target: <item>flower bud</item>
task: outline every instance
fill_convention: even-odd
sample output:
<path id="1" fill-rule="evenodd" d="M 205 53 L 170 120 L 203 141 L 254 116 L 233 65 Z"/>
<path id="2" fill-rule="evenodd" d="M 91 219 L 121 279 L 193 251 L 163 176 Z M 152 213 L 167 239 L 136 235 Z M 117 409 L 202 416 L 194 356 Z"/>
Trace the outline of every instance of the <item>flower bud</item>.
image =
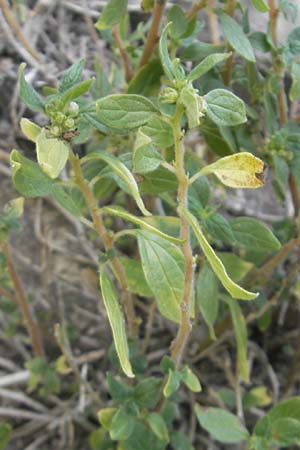
<path id="1" fill-rule="evenodd" d="M 75 123 L 74 119 L 70 118 L 69 118 L 64 121 L 64 128 L 68 130 L 73 129 L 75 127 Z"/>
<path id="2" fill-rule="evenodd" d="M 75 102 L 72 101 L 69 106 L 68 111 L 68 113 L 74 115 L 78 114 L 79 110 L 79 105 Z"/>
<path id="3" fill-rule="evenodd" d="M 174 88 L 168 87 L 160 94 L 160 98 L 163 103 L 172 104 L 176 103 L 178 97 L 178 93 Z"/>

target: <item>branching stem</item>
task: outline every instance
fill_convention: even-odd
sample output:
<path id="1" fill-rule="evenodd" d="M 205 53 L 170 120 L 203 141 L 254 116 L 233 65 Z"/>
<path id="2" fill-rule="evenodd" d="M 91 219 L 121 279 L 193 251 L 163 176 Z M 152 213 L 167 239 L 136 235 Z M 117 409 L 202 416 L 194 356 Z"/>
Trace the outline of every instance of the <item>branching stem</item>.
<path id="1" fill-rule="evenodd" d="M 70 155 L 69 158 L 74 174 L 75 181 L 83 196 L 86 202 L 90 212 L 95 230 L 101 239 L 104 245 L 106 251 L 112 249 L 114 240 L 114 235 L 106 229 L 95 198 L 91 189 L 90 188 L 83 175 L 79 158 L 70 151 Z M 132 336 L 136 336 L 138 331 L 137 326 L 137 321 L 135 314 L 133 300 L 132 296 L 128 289 L 127 281 L 125 275 L 123 267 L 118 258 L 115 256 L 109 260 L 113 271 L 120 285 L 122 293 L 122 298 L 129 329 L 129 334 Z"/>
<path id="2" fill-rule="evenodd" d="M 193 256 L 190 241 L 190 231 L 188 222 L 179 209 L 178 212 L 180 219 L 180 237 L 185 241 L 182 247 L 182 250 L 185 262 L 185 275 L 183 296 L 180 305 L 180 310 L 181 316 L 179 329 L 176 337 L 171 346 L 171 355 L 177 367 L 179 367 L 182 359 L 183 353 L 185 348 L 192 328 L 190 320 L 190 301 L 192 292 L 194 275 L 194 269 Z M 188 208 L 188 192 L 189 180 L 185 170 L 184 158 L 185 152 L 183 142 L 183 136 L 181 128 L 181 120 L 183 112 L 183 107 L 178 104 L 173 121 L 173 131 L 175 146 L 175 168 L 178 181 L 178 201 L 184 208 Z"/>

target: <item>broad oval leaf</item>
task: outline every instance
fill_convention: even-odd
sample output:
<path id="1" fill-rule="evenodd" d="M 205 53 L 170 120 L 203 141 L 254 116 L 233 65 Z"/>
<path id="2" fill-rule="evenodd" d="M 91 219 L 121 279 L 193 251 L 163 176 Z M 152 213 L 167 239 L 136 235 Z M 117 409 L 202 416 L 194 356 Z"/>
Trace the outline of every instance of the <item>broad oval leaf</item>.
<path id="1" fill-rule="evenodd" d="M 117 353 L 119 358 L 120 364 L 125 374 L 129 377 L 134 377 L 129 359 L 129 352 L 125 328 L 124 318 L 119 305 L 116 291 L 109 277 L 103 268 L 100 268 L 100 286 L 104 303 L 110 324 Z"/>
<path id="2" fill-rule="evenodd" d="M 193 230 L 201 248 L 212 268 L 214 272 L 224 287 L 233 298 L 244 300 L 250 300 L 254 299 L 259 295 L 256 293 L 250 292 L 237 285 L 234 281 L 230 279 L 222 262 L 218 257 L 208 242 L 203 233 L 195 217 L 188 211 L 182 207 L 180 207 L 182 213 L 186 219 Z"/>
<path id="3" fill-rule="evenodd" d="M 187 77 L 189 81 L 193 81 L 199 78 L 206 73 L 216 65 L 221 62 L 225 60 L 231 55 L 230 51 L 229 53 L 215 53 L 208 56 L 195 67 L 190 72 Z"/>
<path id="4" fill-rule="evenodd" d="M 247 217 L 238 217 L 240 218 L 231 219 L 230 223 L 235 239 L 234 245 L 235 243 L 240 247 L 246 248 L 255 251 L 261 251 L 268 252 L 275 251 L 280 249 L 281 245 L 270 229 L 262 222 L 256 219 Z"/>
<path id="5" fill-rule="evenodd" d="M 254 53 L 250 42 L 248 38 L 238 23 L 234 19 L 224 12 L 220 12 L 219 15 L 223 32 L 225 37 L 230 44 L 233 48 L 238 53 L 246 59 L 251 62 L 255 62 L 256 61 Z"/>
<path id="6" fill-rule="evenodd" d="M 146 124 L 157 110 L 151 101 L 146 98 L 145 97 L 133 94 L 115 94 L 99 99 L 96 104 L 97 117 L 103 124 L 113 129 L 121 129 L 132 130 Z"/>
<path id="7" fill-rule="evenodd" d="M 115 156 L 103 151 L 104 152 L 93 153 L 89 154 L 84 158 L 84 162 L 95 159 L 99 159 L 104 161 L 112 168 L 113 172 L 117 174 L 127 185 L 140 210 L 145 216 L 152 215 L 145 207 L 142 199 L 139 192 L 138 186 L 132 174 L 126 166 L 117 158 Z"/>
<path id="8" fill-rule="evenodd" d="M 264 183 L 264 177 L 265 165 L 263 161 L 248 152 L 242 152 L 224 157 L 202 169 L 201 174 L 206 175 L 212 173 L 217 176 L 220 181 L 227 186 L 235 188 L 253 188 L 253 189 L 261 187 Z"/>
<path id="9" fill-rule="evenodd" d="M 185 265 L 183 255 L 179 248 L 166 240 L 147 231 L 137 231 L 138 244 L 143 268 L 146 280 L 154 295 L 159 310 L 162 315 L 172 321 L 176 322 L 180 322 L 180 310 L 179 306 L 183 294 Z"/>
<path id="10" fill-rule="evenodd" d="M 238 97 L 231 92 L 227 90 L 223 89 L 214 89 L 204 96 L 207 104 L 207 114 L 211 120 L 215 123 L 220 126 L 233 126 L 245 123 L 247 119 L 246 114 L 246 110 L 244 102 Z"/>
<path id="11" fill-rule="evenodd" d="M 47 133 L 45 129 L 43 129 L 36 139 L 36 149 L 38 162 L 43 171 L 53 179 L 57 178 L 61 172 L 64 168 L 67 162 L 69 154 L 69 148 L 67 143 L 60 139 L 47 137 Z"/>
<path id="12" fill-rule="evenodd" d="M 43 196 L 49 194 L 51 191 L 53 183 L 53 180 L 46 175 L 39 166 L 38 164 L 22 156 L 17 150 L 13 150 L 10 155 L 10 162 L 12 170 L 12 174 L 13 182 L 17 191 L 24 195 L 26 197 L 34 197 Z"/>
<path id="13" fill-rule="evenodd" d="M 196 404 L 195 408 L 195 412 L 198 420 L 201 426 L 207 431 L 218 441 L 225 443 L 237 443 L 242 441 L 248 439 L 249 435 L 245 427 L 242 425 L 237 417 L 227 411 L 220 408 L 209 408 L 205 409 Z"/>

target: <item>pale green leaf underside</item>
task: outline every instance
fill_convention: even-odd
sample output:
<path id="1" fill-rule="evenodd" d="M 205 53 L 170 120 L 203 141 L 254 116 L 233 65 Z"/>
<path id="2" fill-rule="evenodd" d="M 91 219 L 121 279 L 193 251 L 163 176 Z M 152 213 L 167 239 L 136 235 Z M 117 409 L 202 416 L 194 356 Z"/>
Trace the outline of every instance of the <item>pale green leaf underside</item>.
<path id="1" fill-rule="evenodd" d="M 47 137 L 47 133 L 45 129 L 43 129 L 36 139 L 36 145 L 37 159 L 39 164 L 42 169 L 50 178 L 54 179 L 58 177 L 65 166 L 67 162 L 69 154 L 69 147 L 63 140 L 55 138 L 51 138 Z"/>
<path id="2" fill-rule="evenodd" d="M 100 268 L 100 284 L 102 295 L 112 332 L 117 354 L 119 358 L 120 364 L 125 374 L 129 377 L 134 377 L 129 359 L 129 352 L 126 335 L 124 318 L 119 305 L 116 291 L 109 277 L 106 273 L 103 268 Z"/>
<path id="3" fill-rule="evenodd" d="M 258 294 L 250 292 L 237 285 L 234 281 L 230 279 L 222 262 L 218 257 L 208 242 L 203 233 L 195 217 L 188 211 L 181 206 L 181 211 L 184 216 L 193 230 L 201 248 L 212 268 L 214 272 L 224 287 L 233 298 L 244 300 L 251 300 L 256 298 Z"/>
<path id="4" fill-rule="evenodd" d="M 103 151 L 98 153 L 91 153 L 81 160 L 84 162 L 94 159 L 100 159 L 107 163 L 118 176 L 125 182 L 128 187 L 140 210 L 145 216 L 150 216 L 151 214 L 145 207 L 142 199 L 139 192 L 138 186 L 132 174 L 126 166 L 117 158 L 115 156 Z"/>
<path id="5" fill-rule="evenodd" d="M 238 125 L 244 123 L 247 119 L 246 114 L 246 110 L 244 102 L 238 97 L 231 92 L 227 90 L 223 89 L 214 89 L 204 96 L 207 103 L 207 114 L 211 120 L 215 123 L 220 126 L 233 126 Z"/>

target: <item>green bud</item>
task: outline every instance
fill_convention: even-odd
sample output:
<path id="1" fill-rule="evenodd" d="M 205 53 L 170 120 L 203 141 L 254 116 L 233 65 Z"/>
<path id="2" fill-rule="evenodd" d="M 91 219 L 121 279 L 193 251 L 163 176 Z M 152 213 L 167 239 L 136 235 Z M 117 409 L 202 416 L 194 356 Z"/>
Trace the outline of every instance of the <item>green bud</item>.
<path id="1" fill-rule="evenodd" d="M 74 128 L 75 127 L 75 123 L 74 119 L 70 118 L 69 118 L 64 121 L 64 128 L 68 130 L 70 130 Z"/>
<path id="2" fill-rule="evenodd" d="M 56 112 L 52 114 L 51 115 L 52 122 L 59 123 L 57 124 L 62 124 L 66 118 L 65 114 L 64 114 L 61 112 Z"/>
<path id="3" fill-rule="evenodd" d="M 55 136 L 59 136 L 61 135 L 61 131 L 60 127 L 56 126 L 52 126 L 50 130 L 52 135 Z"/>
<path id="4" fill-rule="evenodd" d="M 160 98 L 163 103 L 172 104 L 176 103 L 178 97 L 178 93 L 176 89 L 169 87 L 168 87 L 160 94 Z"/>

